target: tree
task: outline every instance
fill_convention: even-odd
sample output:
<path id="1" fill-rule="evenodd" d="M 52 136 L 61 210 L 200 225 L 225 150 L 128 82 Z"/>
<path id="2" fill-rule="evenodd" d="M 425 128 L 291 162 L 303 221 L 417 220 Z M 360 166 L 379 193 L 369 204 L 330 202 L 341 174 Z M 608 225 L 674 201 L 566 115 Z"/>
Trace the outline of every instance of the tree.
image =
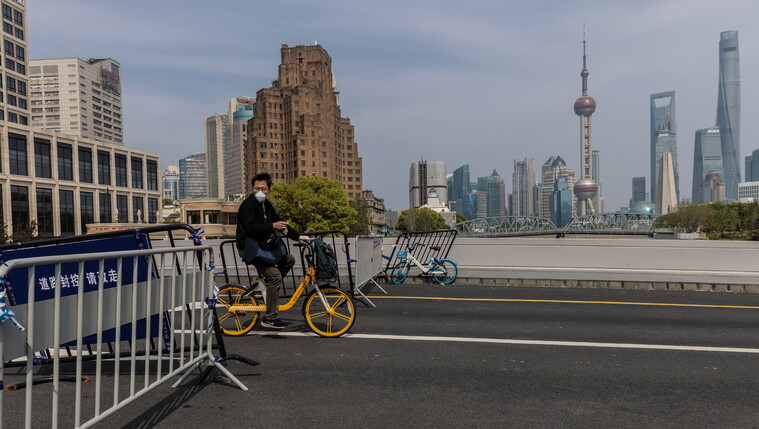
<path id="1" fill-rule="evenodd" d="M 350 236 L 363 235 L 369 234 L 370 230 L 369 223 L 370 225 L 369 212 L 369 206 L 367 201 L 362 198 L 357 198 L 350 202 L 350 206 L 357 212 L 353 223 L 350 228 L 349 233 Z"/>
<path id="2" fill-rule="evenodd" d="M 457 212 L 456 213 L 455 223 L 459 223 L 467 221 L 468 219 L 464 214 Z"/>
<path id="3" fill-rule="evenodd" d="M 24 242 L 33 241 L 37 239 L 38 228 L 37 227 L 37 220 L 31 220 L 18 228 L 14 228 L 14 233 L 12 239 L 15 242 Z"/>
<path id="4" fill-rule="evenodd" d="M 348 231 L 355 221 L 357 213 L 348 203 L 347 196 L 340 183 L 320 176 L 301 176 L 291 183 L 278 183 L 274 184 L 269 195 L 278 212 L 283 219 L 293 224 L 294 228 L 301 232 L 335 230 Z"/>
<path id="5" fill-rule="evenodd" d="M 401 213 L 395 229 L 406 232 L 421 231 L 426 231 L 448 229 L 448 226 L 440 214 L 428 208 L 409 208 Z"/>

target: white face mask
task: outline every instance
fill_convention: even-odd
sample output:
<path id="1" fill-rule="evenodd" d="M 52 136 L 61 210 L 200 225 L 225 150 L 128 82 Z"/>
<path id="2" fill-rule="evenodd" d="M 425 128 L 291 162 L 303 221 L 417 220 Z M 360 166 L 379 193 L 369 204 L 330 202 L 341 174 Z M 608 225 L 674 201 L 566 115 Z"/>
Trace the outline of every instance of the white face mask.
<path id="1" fill-rule="evenodd" d="M 257 200 L 257 201 L 262 202 L 267 199 L 267 194 L 262 191 L 258 191 L 258 192 L 254 194 L 254 195 Z"/>

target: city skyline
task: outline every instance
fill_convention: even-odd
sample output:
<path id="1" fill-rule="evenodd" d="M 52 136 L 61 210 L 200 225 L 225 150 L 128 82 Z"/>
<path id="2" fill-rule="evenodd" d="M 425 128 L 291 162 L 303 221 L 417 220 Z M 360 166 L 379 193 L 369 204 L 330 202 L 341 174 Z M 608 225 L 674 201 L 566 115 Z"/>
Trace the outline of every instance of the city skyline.
<path id="1" fill-rule="evenodd" d="M 719 5 L 695 2 L 644 2 L 630 5 L 589 2 L 582 8 L 557 2 L 491 4 L 478 1 L 464 7 L 449 2 L 405 4 L 318 6 L 300 1 L 288 6 L 243 4 L 226 8 L 202 8 L 201 3 L 185 2 L 182 7 L 151 2 L 111 3 L 28 1 L 30 25 L 39 30 L 30 33 L 30 58 L 109 57 L 121 62 L 124 91 L 125 145 L 161 153 L 164 168 L 187 154 L 204 150 L 203 118 L 227 112 L 229 97 L 250 96 L 275 78 L 279 44 L 322 44 L 331 54 L 342 107 L 349 113 L 365 160 L 364 188 L 371 189 L 393 210 L 407 207 L 407 165 L 420 157 L 444 160 L 452 168 L 469 163 L 472 177 L 486 176 L 494 169 L 509 172 L 514 159 L 544 159 L 556 153 L 568 161 L 569 168 L 580 171 L 576 157 L 577 119 L 566 103 L 575 99 L 583 20 L 588 25 L 588 54 L 592 59 L 593 95 L 600 107 L 594 118 L 594 146 L 601 149 L 607 212 L 629 204 L 631 177 L 648 176 L 648 96 L 664 90 L 677 90 L 679 101 L 680 160 L 692 160 L 694 131 L 713 125 L 717 94 L 719 37 L 722 31 L 738 30 L 741 40 L 743 118 L 756 115 L 759 89 L 750 77 L 758 74 L 759 35 L 751 21 L 759 6 L 730 0 Z M 741 154 L 748 154 L 759 146 L 759 130 L 749 121 L 743 121 Z M 680 162 L 681 195 L 689 195 L 692 172 L 690 162 Z M 141 32 L 134 32 L 132 21 L 140 22 Z M 208 29 L 201 35 L 195 29 L 201 25 Z"/>

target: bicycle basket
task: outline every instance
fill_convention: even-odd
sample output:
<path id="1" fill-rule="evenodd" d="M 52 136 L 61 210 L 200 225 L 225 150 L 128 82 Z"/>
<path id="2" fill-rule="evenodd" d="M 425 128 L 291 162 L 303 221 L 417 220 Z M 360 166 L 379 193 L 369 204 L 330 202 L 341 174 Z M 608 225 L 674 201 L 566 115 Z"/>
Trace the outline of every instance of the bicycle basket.
<path id="1" fill-rule="evenodd" d="M 402 259 L 406 259 L 408 256 L 408 252 L 406 251 L 397 251 L 396 254 L 397 258 Z"/>

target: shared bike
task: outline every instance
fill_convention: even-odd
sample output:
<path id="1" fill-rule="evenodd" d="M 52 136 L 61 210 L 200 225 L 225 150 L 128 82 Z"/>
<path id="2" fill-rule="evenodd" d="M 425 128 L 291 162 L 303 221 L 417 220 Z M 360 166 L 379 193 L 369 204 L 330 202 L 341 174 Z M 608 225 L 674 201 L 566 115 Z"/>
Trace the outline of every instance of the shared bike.
<path id="1" fill-rule="evenodd" d="M 352 299 L 347 293 L 328 284 L 319 285 L 315 270 L 313 242 L 306 240 L 300 240 L 292 245 L 300 248 L 307 264 L 306 274 L 287 303 L 277 306 L 280 312 L 291 310 L 310 285 L 314 288 L 306 296 L 302 306 L 302 313 L 308 327 L 321 337 L 338 337 L 349 331 L 355 322 L 356 310 Z M 249 288 L 235 283 L 224 285 L 219 289 L 216 305 L 220 326 L 225 335 L 238 336 L 248 333 L 258 321 L 261 312 L 266 310 L 263 298 L 266 287 L 264 280 L 259 278 Z"/>
<path id="2" fill-rule="evenodd" d="M 442 285 L 451 284 L 457 277 L 458 271 L 457 264 L 453 261 L 449 259 L 439 259 L 432 255 L 427 263 L 423 264 L 410 253 L 417 247 L 425 246 L 423 244 L 417 243 L 407 245 L 407 250 L 396 251 L 396 256 L 399 260 L 391 270 L 388 276 L 391 282 L 395 284 L 403 283 L 407 278 L 412 267 L 417 266 L 421 271 L 418 277 L 431 277 L 437 282 Z M 429 246 L 433 251 L 439 252 L 441 248 L 440 246 Z"/>

